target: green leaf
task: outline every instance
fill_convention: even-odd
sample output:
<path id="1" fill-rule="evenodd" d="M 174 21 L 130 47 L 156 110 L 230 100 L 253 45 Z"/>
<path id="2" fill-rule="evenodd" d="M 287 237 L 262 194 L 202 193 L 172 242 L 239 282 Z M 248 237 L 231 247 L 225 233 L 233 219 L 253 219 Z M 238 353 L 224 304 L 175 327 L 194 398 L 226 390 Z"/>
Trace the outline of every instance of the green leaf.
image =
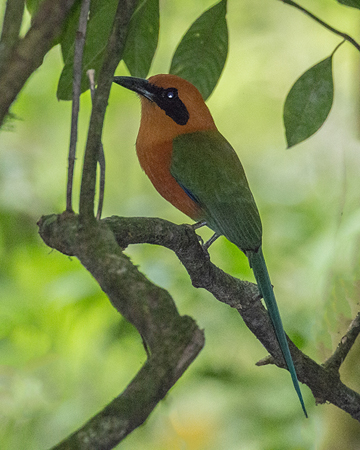
<path id="1" fill-rule="evenodd" d="M 32 17 L 33 17 L 39 8 L 40 4 L 45 0 L 26 0 L 26 7 Z"/>
<path id="2" fill-rule="evenodd" d="M 228 32 L 226 18 L 226 0 L 222 0 L 201 15 L 192 25 L 183 37 L 174 54 L 169 72 L 179 76 L 189 81 L 197 87 L 205 100 L 209 97 L 216 85 L 219 79 L 226 61 L 228 49 Z"/>
<path id="3" fill-rule="evenodd" d="M 336 0 L 340 3 L 344 5 L 360 9 L 360 0 Z"/>
<path id="4" fill-rule="evenodd" d="M 332 106 L 333 100 L 333 91 L 332 60 L 333 54 L 314 66 L 304 73 L 294 84 L 287 96 L 284 107 L 284 122 L 286 133 L 288 148 L 303 141 L 315 133 L 322 125 L 326 119 Z"/>
<path id="5" fill-rule="evenodd" d="M 159 32 L 159 0 L 143 0 L 135 11 L 130 21 L 128 35 L 126 41 L 123 60 L 132 76 L 137 77 L 146 78 L 148 73 L 157 47 Z"/>
<path id="6" fill-rule="evenodd" d="M 89 83 L 86 74 L 87 70 L 91 69 L 95 69 L 95 80 L 96 80 L 103 61 L 104 53 L 113 24 L 114 18 L 119 0 L 93 0 L 91 3 L 83 59 L 81 88 L 81 92 L 86 91 L 89 87 Z M 75 39 L 78 23 L 81 5 L 79 4 L 69 20 L 65 31 L 62 36 L 61 43 L 62 52 L 65 65 L 61 74 L 58 86 L 57 95 L 59 100 L 72 100 L 73 70 Z"/>
<path id="7" fill-rule="evenodd" d="M 60 35 L 55 38 L 51 44 L 51 48 L 60 43 L 64 30 L 66 30 L 67 24 L 71 18 L 74 13 L 76 13 L 77 10 L 81 3 L 81 0 L 75 0 L 75 1 L 67 16 L 63 29 Z M 31 17 L 31 23 L 45 0 L 26 0 L 26 8 L 28 11 Z"/>

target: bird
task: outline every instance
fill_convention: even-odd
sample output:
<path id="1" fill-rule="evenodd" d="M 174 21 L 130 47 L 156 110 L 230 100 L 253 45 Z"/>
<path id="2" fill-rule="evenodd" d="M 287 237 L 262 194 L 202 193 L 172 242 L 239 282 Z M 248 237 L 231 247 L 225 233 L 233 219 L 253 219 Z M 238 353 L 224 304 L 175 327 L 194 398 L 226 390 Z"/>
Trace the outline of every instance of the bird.
<path id="1" fill-rule="evenodd" d="M 238 247 L 247 256 L 261 295 L 264 300 L 282 353 L 305 417 L 308 417 L 295 369 L 262 250 L 262 225 L 258 209 L 251 191 L 242 165 L 234 149 L 218 130 L 211 114 L 198 89 L 190 82 L 176 75 L 170 74 L 158 74 L 146 79 L 128 76 L 114 76 L 113 81 L 121 86 L 138 94 L 141 101 L 141 119 L 136 144 L 136 151 L 141 166 L 158 192 L 174 206 L 195 221 L 198 226 L 206 225 L 215 232 L 210 242 L 222 235 Z"/>

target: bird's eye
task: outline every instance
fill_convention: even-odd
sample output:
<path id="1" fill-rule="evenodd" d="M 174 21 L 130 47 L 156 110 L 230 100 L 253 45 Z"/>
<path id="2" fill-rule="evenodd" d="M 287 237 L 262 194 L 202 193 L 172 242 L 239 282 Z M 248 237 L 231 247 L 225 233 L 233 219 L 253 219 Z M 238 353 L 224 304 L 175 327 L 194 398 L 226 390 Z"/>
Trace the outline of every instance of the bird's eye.
<path id="1" fill-rule="evenodd" d="M 179 125 L 186 125 L 189 119 L 189 113 L 187 109 L 179 97 L 178 90 L 174 87 L 163 88 L 153 85 L 152 87 L 154 91 L 154 100 L 159 107 L 172 119 Z"/>
<path id="2" fill-rule="evenodd" d="M 172 89 L 168 89 L 165 94 L 168 99 L 172 99 L 176 97 L 176 91 Z"/>

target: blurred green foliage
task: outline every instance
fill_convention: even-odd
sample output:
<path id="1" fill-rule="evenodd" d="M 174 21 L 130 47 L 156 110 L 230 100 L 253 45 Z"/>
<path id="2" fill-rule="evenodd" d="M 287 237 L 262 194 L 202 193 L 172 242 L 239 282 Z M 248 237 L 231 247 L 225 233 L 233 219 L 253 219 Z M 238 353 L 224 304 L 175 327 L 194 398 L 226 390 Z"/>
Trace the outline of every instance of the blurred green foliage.
<path id="1" fill-rule="evenodd" d="M 360 166 L 360 146 L 358 140 L 358 53 L 346 43 L 336 55 L 334 106 L 323 128 L 294 151 L 286 149 L 281 116 L 285 97 L 297 76 L 332 52 L 339 39 L 290 7 L 274 0 L 228 1 L 228 15 L 230 51 L 223 76 L 208 103 L 219 129 L 235 147 L 244 165 L 264 223 L 264 251 L 287 332 L 304 351 L 320 362 L 330 355 L 358 308 L 359 291 L 360 219 L 358 177 Z M 112 307 L 103 293 L 78 261 L 48 249 L 37 235 L 36 222 L 40 215 L 64 210 L 71 103 L 56 101 L 56 86 L 62 67 L 60 49 L 56 45 L 27 84 L 11 111 L 18 117 L 11 122 L 12 131 L 2 132 L 0 140 L 0 186 L 0 425 L 1 447 L 8 450 L 36 450 L 49 448 L 78 427 L 124 389 L 146 358 L 139 335 Z M 193 289 L 182 266 L 169 250 L 141 244 L 126 250 L 149 278 L 171 292 L 181 313 L 193 316 L 206 333 L 206 348 L 142 427 L 130 435 L 119 447 L 124 450 L 142 449 L 241 450 L 358 449 L 360 429 L 349 416 L 330 405 L 316 407 L 308 388 L 302 387 L 310 418 L 304 419 L 287 373 L 274 367 L 255 367 L 255 362 L 267 354 L 234 311 L 214 300 L 208 293 Z M 134 94 L 114 86 L 109 102 L 103 140 L 107 162 L 104 215 L 158 216 L 180 223 L 189 220 L 161 199 L 139 167 L 134 146 L 139 120 L 139 103 Z M 150 74 L 166 72 L 179 39 L 212 1 L 162 1 L 159 46 Z M 252 280 L 246 258 L 222 237 L 211 248 L 212 261 L 233 275 Z M 314 12 L 356 37 L 359 19 L 355 10 L 326 0 L 310 2 Z M 82 97 L 75 194 L 79 188 L 82 154 L 90 111 L 90 98 L 87 93 Z M 359 391 L 359 342 L 342 368 L 343 381 Z M 122 63 L 116 75 L 128 74 Z"/>

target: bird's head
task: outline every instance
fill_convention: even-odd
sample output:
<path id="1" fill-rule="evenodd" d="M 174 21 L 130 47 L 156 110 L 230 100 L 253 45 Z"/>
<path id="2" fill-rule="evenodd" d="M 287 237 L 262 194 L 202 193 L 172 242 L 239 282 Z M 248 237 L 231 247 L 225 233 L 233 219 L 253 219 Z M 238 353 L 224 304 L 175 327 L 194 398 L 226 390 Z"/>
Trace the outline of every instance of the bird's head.
<path id="1" fill-rule="evenodd" d="M 163 138 L 172 139 L 180 134 L 204 130 L 216 129 L 213 119 L 198 89 L 191 83 L 175 75 L 165 74 L 160 74 L 150 77 L 148 80 L 140 78 L 122 76 L 114 77 L 114 82 L 139 94 L 141 99 L 142 113 L 141 127 L 151 131 L 156 134 L 160 133 Z"/>

